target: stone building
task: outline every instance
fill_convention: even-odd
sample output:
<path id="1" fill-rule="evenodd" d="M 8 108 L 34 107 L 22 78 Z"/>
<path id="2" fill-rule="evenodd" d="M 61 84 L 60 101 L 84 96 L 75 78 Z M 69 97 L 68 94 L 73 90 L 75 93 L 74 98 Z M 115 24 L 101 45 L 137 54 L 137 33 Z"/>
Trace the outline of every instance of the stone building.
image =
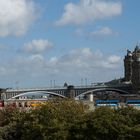
<path id="1" fill-rule="evenodd" d="M 127 53 L 127 54 L 124 59 L 125 76 L 125 81 L 127 81 L 131 82 L 134 89 L 135 94 L 136 93 L 139 93 L 140 95 L 140 49 L 138 45 L 137 45 L 134 50 L 133 52 L 132 52 L 128 50 Z"/>
<path id="2" fill-rule="evenodd" d="M 125 74 L 124 72 L 125 77 L 125 81 L 131 82 L 132 74 L 132 55 L 131 51 L 127 50 L 127 54 L 124 59 L 124 66 L 125 72 L 124 70 Z"/>

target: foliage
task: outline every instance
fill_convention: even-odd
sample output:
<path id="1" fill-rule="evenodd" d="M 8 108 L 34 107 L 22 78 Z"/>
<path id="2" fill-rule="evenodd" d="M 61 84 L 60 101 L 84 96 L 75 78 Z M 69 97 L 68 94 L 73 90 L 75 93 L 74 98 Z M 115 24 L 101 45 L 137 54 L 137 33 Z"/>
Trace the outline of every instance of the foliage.
<path id="1" fill-rule="evenodd" d="M 140 140 L 140 111 L 135 109 L 131 107 L 126 108 L 122 108 L 115 110 L 108 107 L 101 107 L 92 112 L 86 111 L 89 109 L 81 102 L 77 102 L 73 100 L 62 100 L 58 99 L 56 100 L 52 100 L 47 102 L 43 106 L 32 109 L 28 111 L 16 109 L 17 108 L 6 108 L 0 111 L 0 140 Z"/>

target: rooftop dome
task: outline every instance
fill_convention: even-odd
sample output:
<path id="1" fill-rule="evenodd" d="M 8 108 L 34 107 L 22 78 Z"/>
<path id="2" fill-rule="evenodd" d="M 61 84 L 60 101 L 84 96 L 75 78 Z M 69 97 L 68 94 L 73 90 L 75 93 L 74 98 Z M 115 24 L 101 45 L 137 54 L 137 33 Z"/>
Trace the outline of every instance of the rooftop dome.
<path id="1" fill-rule="evenodd" d="M 127 56 L 132 56 L 132 52 L 129 50 L 127 50 Z"/>

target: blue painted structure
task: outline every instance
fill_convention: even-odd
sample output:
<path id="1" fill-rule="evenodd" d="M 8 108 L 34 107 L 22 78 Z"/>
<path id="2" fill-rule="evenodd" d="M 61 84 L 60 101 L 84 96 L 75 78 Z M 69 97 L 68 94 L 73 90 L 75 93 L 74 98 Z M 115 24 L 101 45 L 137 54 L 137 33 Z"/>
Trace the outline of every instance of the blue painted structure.
<path id="1" fill-rule="evenodd" d="M 113 100 L 96 100 L 95 103 L 96 106 L 117 106 L 119 102 L 120 101 L 115 99 Z"/>
<path id="2" fill-rule="evenodd" d="M 126 100 L 126 105 L 129 106 L 140 106 L 140 100 L 138 99 L 133 99 L 131 100 Z"/>

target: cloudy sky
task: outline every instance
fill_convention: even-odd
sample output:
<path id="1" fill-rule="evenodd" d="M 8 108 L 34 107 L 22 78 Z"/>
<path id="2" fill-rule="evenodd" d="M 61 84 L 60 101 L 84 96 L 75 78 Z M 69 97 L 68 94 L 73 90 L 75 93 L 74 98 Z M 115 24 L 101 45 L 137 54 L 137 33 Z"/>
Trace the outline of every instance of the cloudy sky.
<path id="1" fill-rule="evenodd" d="M 65 81 L 69 84 L 79 85 L 90 84 L 96 82 L 108 81 L 115 78 L 123 77 L 123 58 L 126 53 L 126 48 L 133 50 L 135 46 L 140 40 L 140 18 L 138 14 L 140 13 L 140 0 L 131 0 L 0 0 L 0 68 L 0 87 L 47 87 L 55 85 L 63 85 Z"/>

